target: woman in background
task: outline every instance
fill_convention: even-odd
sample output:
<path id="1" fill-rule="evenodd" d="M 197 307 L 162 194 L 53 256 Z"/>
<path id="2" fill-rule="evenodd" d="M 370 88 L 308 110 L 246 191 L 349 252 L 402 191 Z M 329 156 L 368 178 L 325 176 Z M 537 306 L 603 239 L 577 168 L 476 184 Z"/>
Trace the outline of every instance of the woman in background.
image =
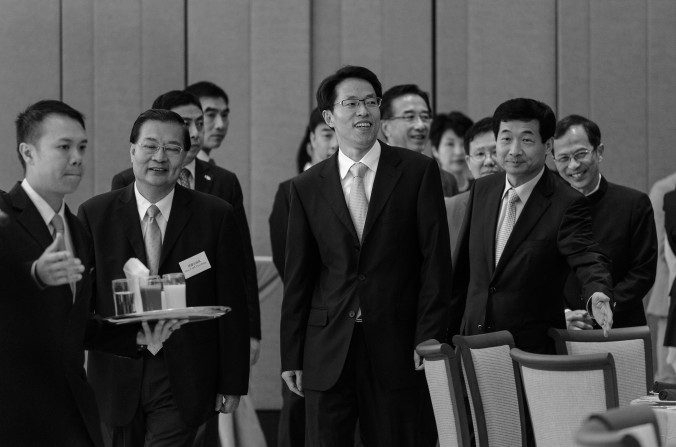
<path id="1" fill-rule="evenodd" d="M 432 153 L 442 169 L 453 174 L 457 180 L 459 192 L 467 191 L 471 186 L 473 179 L 470 171 L 465 161 L 464 138 L 466 131 L 472 126 L 473 122 L 470 118 L 458 111 L 454 111 L 448 114 L 442 114 L 436 115 L 430 129 L 430 140 L 432 148 Z"/>

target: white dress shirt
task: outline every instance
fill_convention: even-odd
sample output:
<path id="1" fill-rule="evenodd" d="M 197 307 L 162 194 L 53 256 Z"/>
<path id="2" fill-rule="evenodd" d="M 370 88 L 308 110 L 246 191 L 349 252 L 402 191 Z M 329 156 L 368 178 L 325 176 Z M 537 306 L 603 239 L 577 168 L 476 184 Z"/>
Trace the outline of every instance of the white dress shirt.
<path id="1" fill-rule="evenodd" d="M 163 198 L 155 203 L 155 204 L 161 212 L 155 217 L 161 232 L 162 240 L 164 240 L 167 225 L 171 210 L 175 189 L 173 189 Z M 137 188 L 136 181 L 134 184 L 134 189 L 143 237 L 144 241 L 148 224 L 148 219 L 144 220 L 148 208 L 153 204 L 140 194 Z"/>
<path id="2" fill-rule="evenodd" d="M 184 166 L 184 168 L 188 170 L 191 174 L 190 179 L 190 189 L 194 190 L 195 188 L 195 167 L 196 163 L 194 158 L 189 164 Z"/>
<path id="3" fill-rule="evenodd" d="M 520 199 L 515 203 L 516 209 L 516 218 L 515 222 L 518 222 L 518 219 L 524 207 L 537 183 L 541 178 L 544 173 L 545 166 L 533 179 L 517 187 L 513 187 L 509 182 L 506 176 L 505 187 L 502 194 L 502 198 L 498 222 L 496 229 L 496 235 L 499 228 L 500 229 L 507 210 L 507 202 L 508 195 L 507 193 L 509 189 L 513 188 Z"/>
<path id="4" fill-rule="evenodd" d="M 64 226 L 64 242 L 67 251 L 74 255 L 74 251 L 70 232 L 68 222 L 65 215 L 65 208 L 63 200 L 58 213 L 52 209 L 52 208 L 30 185 L 26 179 L 24 179 L 21 184 L 22 187 L 30 199 L 37 209 L 53 237 L 55 236 L 55 229 L 51 223 L 53 217 L 57 214 L 62 218 Z"/>
<path id="5" fill-rule="evenodd" d="M 206 162 L 210 162 L 208 161 L 212 158 L 203 150 L 200 150 L 196 156 L 196 158 Z"/>
<path id="6" fill-rule="evenodd" d="M 375 143 L 372 147 L 359 161 L 368 167 L 363 180 L 367 200 L 370 202 L 371 194 L 381 151 L 381 147 L 377 139 Z M 349 197 L 354 177 L 350 171 L 350 169 L 356 162 L 346 156 L 339 147 L 338 164 L 340 179 L 346 202 L 349 207 Z"/>

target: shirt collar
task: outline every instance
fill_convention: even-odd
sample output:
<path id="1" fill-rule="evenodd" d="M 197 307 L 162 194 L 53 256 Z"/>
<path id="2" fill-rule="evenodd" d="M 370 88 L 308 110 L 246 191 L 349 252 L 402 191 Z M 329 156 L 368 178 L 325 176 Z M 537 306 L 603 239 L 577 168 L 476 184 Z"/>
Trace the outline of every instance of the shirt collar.
<path id="1" fill-rule="evenodd" d="M 184 168 L 188 170 L 191 174 L 193 180 L 195 177 L 195 167 L 196 163 L 194 158 L 190 163 L 184 166 Z"/>
<path id="2" fill-rule="evenodd" d="M 210 157 L 207 153 L 202 150 L 200 150 L 196 156 L 196 158 L 209 163 Z"/>
<path id="3" fill-rule="evenodd" d="M 599 173 L 598 179 L 595 187 L 590 193 L 586 194 L 587 197 L 590 196 L 599 190 L 601 182 L 601 174 Z"/>
<path id="4" fill-rule="evenodd" d="M 544 166 L 541 170 L 534 178 L 523 184 L 517 187 L 513 187 L 520 200 L 522 204 L 525 204 L 528 200 L 532 192 L 536 185 L 543 175 L 546 168 Z M 503 191 L 502 197 L 503 199 L 509 189 L 513 188 L 505 176 L 505 187 Z"/>
<path id="5" fill-rule="evenodd" d="M 359 162 L 365 164 L 371 171 L 376 172 L 381 152 L 381 146 L 377 139 L 374 144 Z M 355 162 L 344 154 L 339 147 L 338 160 L 340 179 L 345 179 L 350 168 Z"/>
<path id="6" fill-rule="evenodd" d="M 53 218 L 57 213 L 52 208 L 31 186 L 25 178 L 24 178 L 21 185 L 24 190 L 37 209 L 39 213 L 45 222 L 45 224 L 49 227 Z M 58 213 L 65 222 L 65 215 L 64 211 L 65 207 L 63 201 Z"/>
<path id="7" fill-rule="evenodd" d="M 167 195 L 154 204 L 158 207 L 163 218 L 168 222 L 175 189 L 173 188 Z M 134 189 L 140 221 L 142 222 L 148 209 L 153 204 L 145 198 L 139 191 L 135 181 L 134 185 Z"/>

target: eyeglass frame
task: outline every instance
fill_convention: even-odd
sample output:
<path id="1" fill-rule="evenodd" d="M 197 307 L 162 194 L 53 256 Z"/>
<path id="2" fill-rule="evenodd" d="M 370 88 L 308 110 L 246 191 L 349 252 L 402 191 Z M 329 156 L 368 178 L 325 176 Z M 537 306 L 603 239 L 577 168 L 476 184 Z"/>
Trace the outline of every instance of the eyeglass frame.
<path id="1" fill-rule="evenodd" d="M 175 145 L 176 148 L 179 148 L 178 152 L 173 152 L 174 145 L 170 145 L 170 148 L 166 145 L 161 145 L 157 143 L 151 143 L 158 146 L 152 153 L 150 149 L 146 144 L 140 143 L 134 143 L 138 146 L 144 151 L 146 155 L 154 156 L 161 148 L 167 156 L 176 156 L 180 155 L 180 153 L 186 151 L 183 147 L 179 145 Z"/>
<path id="2" fill-rule="evenodd" d="M 350 98 L 346 99 L 333 103 L 333 105 L 340 105 L 344 108 L 350 110 L 354 110 L 358 108 L 361 101 L 367 109 L 374 109 L 379 107 L 382 103 L 382 98 L 378 97 L 368 97 L 363 99 L 355 98 Z M 347 101 L 355 101 L 358 103 L 352 107 L 344 104 L 343 103 Z M 374 106 L 370 106 L 365 103 L 369 100 L 376 100 L 377 104 Z"/>
<path id="3" fill-rule="evenodd" d="M 570 164 L 571 160 L 575 159 L 574 160 L 579 163 L 580 162 L 587 159 L 588 156 L 596 150 L 596 147 L 591 149 L 582 149 L 576 152 L 571 156 L 567 154 L 563 156 L 569 158 L 565 162 L 554 156 L 554 152 L 552 149 L 552 156 L 555 163 L 566 166 Z M 581 153 L 582 155 L 578 157 Z"/>
<path id="4" fill-rule="evenodd" d="M 468 156 L 475 161 L 481 163 L 485 162 L 486 158 L 490 153 L 490 158 L 494 160 L 495 161 L 497 161 L 497 152 L 498 151 L 494 150 L 493 151 L 489 151 L 483 152 L 483 156 L 480 158 L 476 158 L 478 157 L 476 156 L 480 154 L 471 154 Z"/>
<path id="5" fill-rule="evenodd" d="M 415 113 L 411 112 L 408 117 L 407 115 L 393 116 L 386 119 L 389 120 L 401 119 L 409 123 L 414 123 L 418 119 L 424 123 L 430 123 L 434 118 L 432 114 L 428 112 L 427 118 L 423 118 L 420 113 Z"/>

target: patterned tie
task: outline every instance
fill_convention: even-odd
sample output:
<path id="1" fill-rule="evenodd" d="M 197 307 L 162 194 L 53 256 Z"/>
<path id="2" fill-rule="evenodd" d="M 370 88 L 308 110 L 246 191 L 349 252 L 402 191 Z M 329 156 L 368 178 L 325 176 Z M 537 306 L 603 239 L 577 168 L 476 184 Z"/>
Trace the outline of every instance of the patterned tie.
<path id="1" fill-rule="evenodd" d="M 496 238 L 496 242 L 495 265 L 497 265 L 514 226 L 516 221 L 516 203 L 520 200 L 514 188 L 510 188 L 508 191 L 507 208 L 502 224 L 498 230 Z"/>
<path id="2" fill-rule="evenodd" d="M 67 250 L 65 243 L 65 228 L 64 223 L 62 218 L 59 214 L 55 214 L 51 221 L 51 224 L 54 229 L 53 237 L 55 238 L 59 233 L 62 236 L 60 244 L 56 247 L 58 251 L 63 251 Z M 75 298 L 76 288 L 75 282 L 69 282 L 70 288 L 73 295 L 73 299 Z"/>
<path id="3" fill-rule="evenodd" d="M 186 168 L 182 168 L 179 174 L 178 180 L 178 184 L 184 187 L 185 188 L 190 189 L 190 180 L 192 175 L 190 171 Z"/>
<path id="4" fill-rule="evenodd" d="M 360 242 L 362 242 L 362 238 L 368 207 L 368 200 L 365 191 L 363 178 L 368 168 L 365 164 L 358 162 L 351 166 L 350 171 L 354 177 L 352 183 L 349 196 L 348 205 L 349 211 L 356 231 Z"/>
<path id="5" fill-rule="evenodd" d="M 162 244 L 162 238 L 160 229 L 156 219 L 156 217 L 160 212 L 157 206 L 153 204 L 148 209 L 146 215 L 148 221 L 144 238 L 146 253 L 150 275 L 157 275 L 158 273 Z"/>

